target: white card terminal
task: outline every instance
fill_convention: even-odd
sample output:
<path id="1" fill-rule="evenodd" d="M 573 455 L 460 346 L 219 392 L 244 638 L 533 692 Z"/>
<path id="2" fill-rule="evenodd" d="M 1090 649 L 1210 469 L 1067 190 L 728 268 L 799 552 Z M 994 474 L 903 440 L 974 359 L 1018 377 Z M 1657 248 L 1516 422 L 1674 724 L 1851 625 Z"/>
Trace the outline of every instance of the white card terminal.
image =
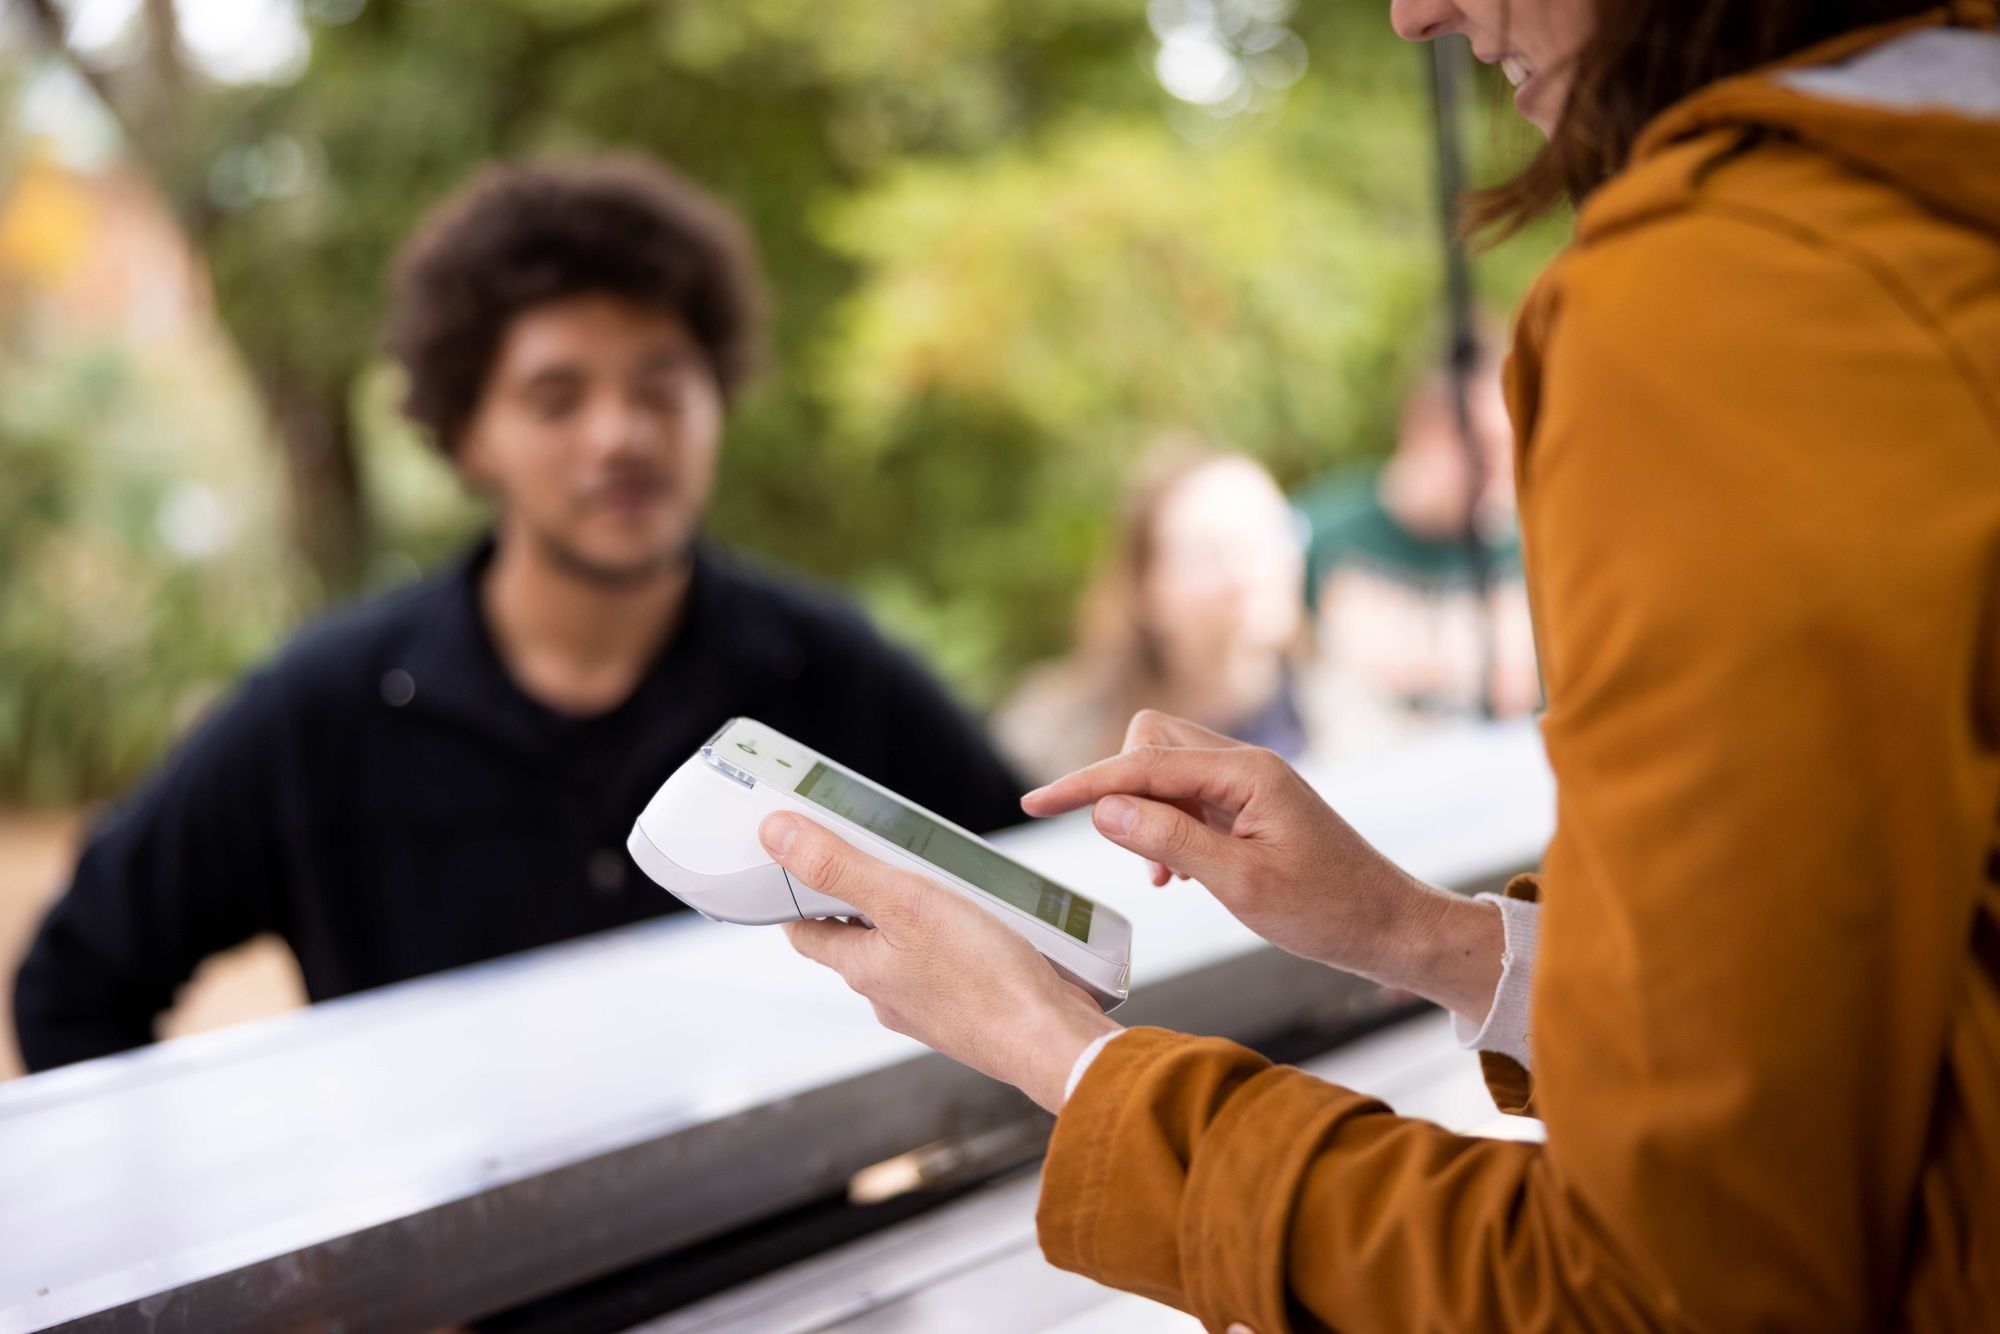
<path id="1" fill-rule="evenodd" d="M 983 840 L 755 720 L 738 718 L 725 725 L 663 784 L 636 821 L 628 841 L 629 853 L 650 878 L 705 916 L 720 921 L 760 926 L 805 918 L 861 917 L 853 907 L 791 878 L 762 847 L 756 834 L 764 817 L 777 810 L 793 811 L 814 820 L 879 859 L 914 870 L 978 904 L 1030 941 L 1063 974 L 1110 1010 L 1128 995 L 1131 928 L 1128 919 L 1015 862 Z"/>

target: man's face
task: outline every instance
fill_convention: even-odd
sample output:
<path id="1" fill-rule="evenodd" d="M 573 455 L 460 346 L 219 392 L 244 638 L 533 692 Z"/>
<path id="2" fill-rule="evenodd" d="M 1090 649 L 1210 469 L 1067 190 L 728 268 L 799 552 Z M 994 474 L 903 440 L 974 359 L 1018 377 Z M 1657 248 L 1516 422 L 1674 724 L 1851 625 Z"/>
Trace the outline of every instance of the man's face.
<path id="1" fill-rule="evenodd" d="M 697 533 L 712 491 L 723 413 L 720 391 L 702 349 L 674 315 L 611 296 L 583 295 L 528 309 L 509 322 L 477 408 L 459 444 L 458 461 L 469 482 L 492 493 L 500 506 L 502 541 L 526 540 L 569 574 L 613 585 L 641 581 L 682 561 Z"/>

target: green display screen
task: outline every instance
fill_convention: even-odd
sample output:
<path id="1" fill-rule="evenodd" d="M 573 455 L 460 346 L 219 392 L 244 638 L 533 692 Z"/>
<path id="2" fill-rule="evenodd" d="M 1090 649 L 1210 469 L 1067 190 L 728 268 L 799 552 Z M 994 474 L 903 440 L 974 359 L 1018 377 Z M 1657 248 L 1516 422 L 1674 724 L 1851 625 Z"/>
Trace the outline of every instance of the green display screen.
<path id="1" fill-rule="evenodd" d="M 795 790 L 799 795 L 855 823 L 949 873 L 1087 943 L 1095 905 L 903 803 L 823 763 L 815 763 Z"/>

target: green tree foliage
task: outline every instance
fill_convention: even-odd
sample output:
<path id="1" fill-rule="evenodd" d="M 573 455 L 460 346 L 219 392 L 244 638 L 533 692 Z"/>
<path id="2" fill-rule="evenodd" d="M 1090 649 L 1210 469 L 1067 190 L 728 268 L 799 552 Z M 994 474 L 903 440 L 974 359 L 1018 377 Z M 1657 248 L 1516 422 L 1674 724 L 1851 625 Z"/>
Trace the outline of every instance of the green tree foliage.
<path id="1" fill-rule="evenodd" d="M 1430 308 L 1433 251 L 1414 200 L 1372 205 L 1356 192 L 1315 188 L 1266 135 L 1197 149 L 1141 123 L 1081 123 L 1037 149 L 969 162 L 916 162 L 829 214 L 827 237 L 859 262 L 864 278 L 839 309 L 813 370 L 836 429 L 824 449 L 858 510 L 857 532 L 888 531 L 902 547 L 862 575 L 936 645 L 946 646 L 968 598 L 984 605 L 981 619 L 1010 628 L 1007 652 L 953 665 L 969 684 L 990 691 L 1027 657 L 1056 650 L 1065 638 L 1068 600 L 1101 543 L 1135 456 L 1160 434 L 1187 431 L 1261 456 L 1289 481 L 1381 449 L 1392 404 L 1382 387 L 1398 381 Z"/>
<path id="2" fill-rule="evenodd" d="M 35 802 L 64 801 L 120 789 L 139 778 L 230 676 L 271 645 L 290 610 L 268 532 L 240 532 L 231 559 L 217 559 L 223 530 L 247 524 L 223 508 L 217 480 L 188 465 L 195 423 L 163 426 L 148 409 L 164 396 L 131 359 L 109 348 L 71 350 L 31 375 L 0 353 L 0 373 L 10 384 L 0 409 L 0 636 L 0 799 Z"/>

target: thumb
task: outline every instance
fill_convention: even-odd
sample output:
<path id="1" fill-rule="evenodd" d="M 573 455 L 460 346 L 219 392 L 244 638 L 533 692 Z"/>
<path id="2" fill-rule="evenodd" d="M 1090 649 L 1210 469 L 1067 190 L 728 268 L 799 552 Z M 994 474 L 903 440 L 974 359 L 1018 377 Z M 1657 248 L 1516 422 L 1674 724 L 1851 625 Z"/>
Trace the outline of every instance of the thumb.
<path id="1" fill-rule="evenodd" d="M 1093 809 L 1093 821 L 1104 837 L 1148 859 L 1205 881 L 1230 865 L 1233 841 L 1170 803 L 1115 794 L 1098 800 Z"/>
<path id="2" fill-rule="evenodd" d="M 772 813 L 759 826 L 759 840 L 776 861 L 801 884 L 843 901 L 878 924 L 906 914 L 912 895 L 928 887 L 915 876 L 859 850 L 812 820 L 785 813 Z"/>

